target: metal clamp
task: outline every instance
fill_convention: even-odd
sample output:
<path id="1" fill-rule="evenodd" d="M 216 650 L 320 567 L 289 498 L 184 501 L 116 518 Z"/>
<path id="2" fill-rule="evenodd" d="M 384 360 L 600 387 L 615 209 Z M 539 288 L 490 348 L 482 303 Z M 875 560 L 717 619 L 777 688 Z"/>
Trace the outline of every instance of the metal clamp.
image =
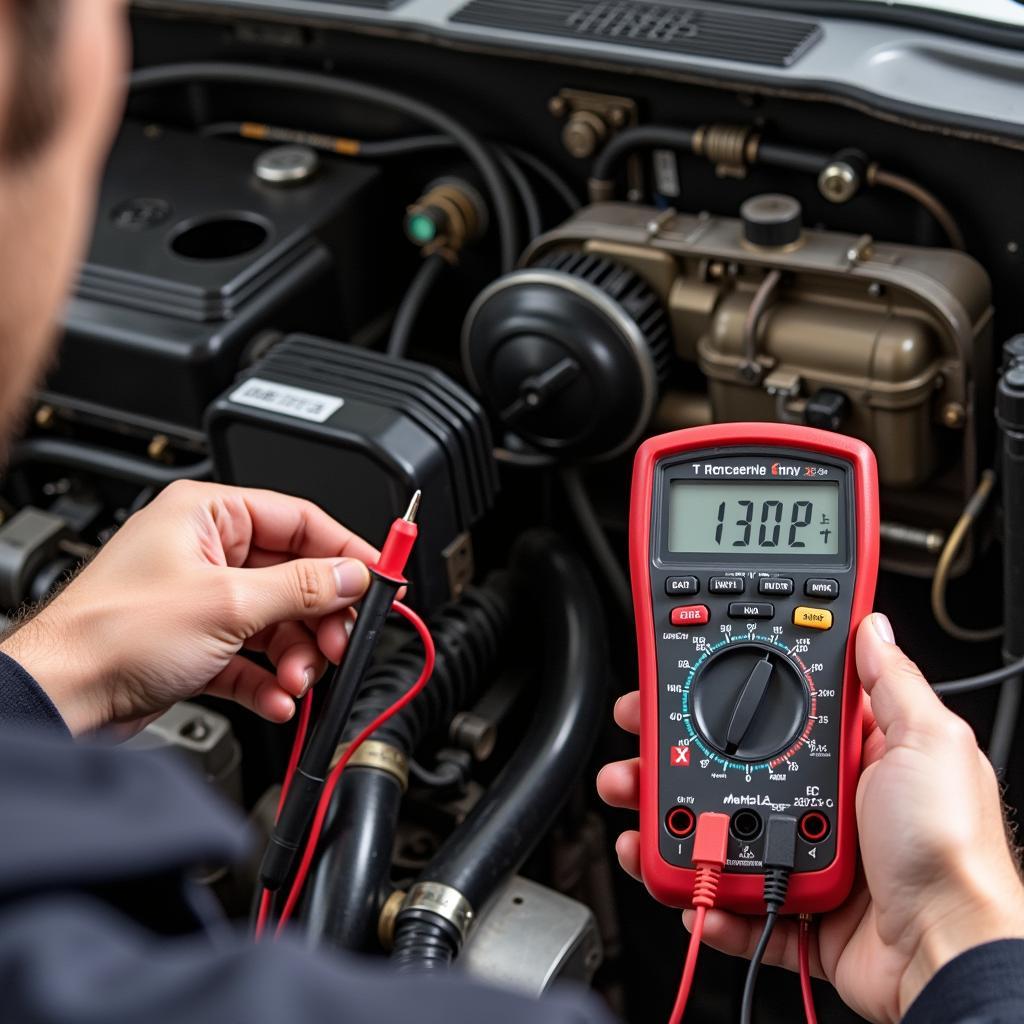
<path id="1" fill-rule="evenodd" d="M 374 768 L 392 775 L 399 783 L 404 793 L 407 788 L 409 775 L 408 758 L 401 750 L 382 741 L 367 739 L 358 748 L 349 762 L 348 767 Z M 345 742 L 337 747 L 331 767 L 336 765 L 350 744 Z"/>
<path id="2" fill-rule="evenodd" d="M 402 911 L 411 910 L 429 911 L 441 917 L 456 927 L 464 941 L 474 917 L 474 911 L 467 899 L 457 890 L 442 883 L 430 882 L 420 882 L 412 887 L 402 907 Z"/>

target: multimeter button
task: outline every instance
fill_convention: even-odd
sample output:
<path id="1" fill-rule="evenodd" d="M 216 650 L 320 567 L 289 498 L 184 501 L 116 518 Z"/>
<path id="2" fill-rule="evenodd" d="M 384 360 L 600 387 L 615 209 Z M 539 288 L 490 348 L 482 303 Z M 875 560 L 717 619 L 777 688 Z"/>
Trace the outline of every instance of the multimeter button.
<path id="1" fill-rule="evenodd" d="M 666 580 L 665 590 L 667 595 L 671 596 L 676 595 L 692 595 L 699 592 L 699 582 L 697 578 L 693 576 L 685 576 L 681 577 L 671 577 Z"/>
<path id="2" fill-rule="evenodd" d="M 794 610 L 793 621 L 795 625 L 818 630 L 828 630 L 832 628 L 833 622 L 832 612 L 826 609 L 805 607 L 798 607 Z"/>
<path id="3" fill-rule="evenodd" d="M 808 579 L 805 584 L 805 594 L 808 596 L 823 599 L 833 599 L 839 596 L 839 584 L 837 580 L 831 579 Z"/>
<path id="4" fill-rule="evenodd" d="M 715 594 L 743 594 L 745 587 L 745 580 L 741 577 L 712 577 L 709 581 L 708 588 L 710 593 Z"/>
<path id="5" fill-rule="evenodd" d="M 794 588 L 794 580 L 786 578 L 763 578 L 759 580 L 758 589 L 760 594 L 768 594 L 785 596 L 792 595 Z"/>
<path id="6" fill-rule="evenodd" d="M 671 613 L 671 624 L 676 625 L 695 625 L 706 624 L 709 620 L 709 612 L 707 607 L 703 605 L 692 605 L 673 609 Z"/>
<path id="7" fill-rule="evenodd" d="M 731 618 L 758 619 L 768 619 L 773 617 L 775 613 L 774 604 L 764 602 L 752 603 L 734 602 L 729 604 L 728 613 Z"/>

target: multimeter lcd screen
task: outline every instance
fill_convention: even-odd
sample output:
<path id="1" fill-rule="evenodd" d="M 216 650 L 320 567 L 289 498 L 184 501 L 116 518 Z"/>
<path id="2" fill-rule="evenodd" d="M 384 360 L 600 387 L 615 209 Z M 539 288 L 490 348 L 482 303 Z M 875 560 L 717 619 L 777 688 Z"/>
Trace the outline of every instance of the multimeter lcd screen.
<path id="1" fill-rule="evenodd" d="M 832 482 L 773 484 L 756 482 L 742 483 L 671 481 L 668 516 L 668 547 L 672 553 L 701 554 L 750 552 L 760 554 L 792 554 L 796 556 L 838 555 L 840 550 L 840 484 Z"/>

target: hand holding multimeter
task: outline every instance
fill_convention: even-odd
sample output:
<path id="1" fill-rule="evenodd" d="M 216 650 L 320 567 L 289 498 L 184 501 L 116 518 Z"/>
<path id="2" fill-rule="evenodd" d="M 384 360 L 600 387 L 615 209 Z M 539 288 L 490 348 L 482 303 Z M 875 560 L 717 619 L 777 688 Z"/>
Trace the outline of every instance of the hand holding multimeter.
<path id="1" fill-rule="evenodd" d="M 668 904 L 687 907 L 692 937 L 672 1021 L 682 1017 L 701 937 L 724 952 L 751 958 L 741 1019 L 750 1020 L 753 977 L 760 959 L 799 971 L 807 1021 L 815 1020 L 809 973 L 822 973 L 857 1014 L 876 1022 L 898 1020 L 937 971 L 961 952 L 999 938 L 1024 937 L 1024 892 L 1005 836 L 998 785 L 968 726 L 945 706 L 897 645 L 885 616 L 873 615 L 856 629 L 870 605 L 878 554 L 873 459 L 858 442 L 797 427 L 757 424 L 695 429 L 652 439 L 638 453 L 633 491 L 631 555 L 641 661 L 641 691 L 620 698 L 614 715 L 620 727 L 641 735 L 642 759 L 606 766 L 597 785 L 607 803 L 641 809 L 641 833 L 624 832 L 616 846 L 621 864 Z M 692 812 L 696 822 L 687 839 L 672 833 L 677 806 Z M 737 604 L 772 604 L 771 618 L 729 614 Z M 743 580 L 743 594 L 711 593 L 717 578 Z M 874 711 L 867 721 L 861 764 L 861 682 Z M 862 868 L 851 892 L 858 839 L 855 821 L 859 821 Z M 755 823 L 746 811 L 757 813 L 762 831 L 756 841 L 743 838 Z M 816 930 L 808 928 L 808 913 L 828 910 Z M 814 811 L 828 822 L 808 831 Z M 742 483 L 746 490 L 720 488 L 722 483 Z M 701 480 L 709 490 L 689 492 Z"/>
<path id="2" fill-rule="evenodd" d="M 702 814 L 728 815 L 727 853 L 714 905 L 749 914 L 763 911 L 766 850 L 771 818 L 788 819 L 796 836 L 785 908 L 788 913 L 816 913 L 838 906 L 850 891 L 855 861 L 854 793 L 860 764 L 861 696 L 849 640 L 873 602 L 878 554 L 877 480 L 873 455 L 865 444 L 836 434 L 786 425 L 756 424 L 705 427 L 652 438 L 642 446 L 636 458 L 631 507 L 631 562 L 641 673 L 641 835 L 643 880 L 658 900 L 681 907 L 692 903 L 698 823 Z"/>
<path id="3" fill-rule="evenodd" d="M 695 930 L 672 1020 L 681 1019 L 693 977 L 700 934 L 710 907 L 768 915 L 755 963 L 763 954 L 779 913 L 808 914 L 833 909 L 848 896 L 857 855 L 853 802 L 861 755 L 861 695 L 850 640 L 873 600 L 878 556 L 877 479 L 873 454 L 862 443 L 830 433 L 786 425 L 743 424 L 692 429 L 651 439 L 637 453 L 631 501 L 630 553 L 640 668 L 641 726 L 640 793 L 640 867 L 646 887 L 663 903 L 697 909 Z M 754 971 L 744 994 L 743 1020 L 750 1020 Z"/>

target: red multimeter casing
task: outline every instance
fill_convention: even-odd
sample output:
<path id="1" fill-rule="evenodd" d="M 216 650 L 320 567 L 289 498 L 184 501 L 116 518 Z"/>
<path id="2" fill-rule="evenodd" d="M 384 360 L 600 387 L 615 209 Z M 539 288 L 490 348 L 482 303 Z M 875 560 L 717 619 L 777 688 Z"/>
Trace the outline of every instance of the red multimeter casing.
<path id="1" fill-rule="evenodd" d="M 716 906 L 742 913 L 764 912 L 762 848 L 769 814 L 788 813 L 801 821 L 797 855 L 784 913 L 820 913 L 838 906 L 849 894 L 856 865 L 855 791 L 860 769 L 862 737 L 862 691 L 856 672 L 853 642 L 857 626 L 872 607 L 878 566 L 879 522 L 876 463 L 870 448 L 853 438 L 801 426 L 751 422 L 698 427 L 651 438 L 640 447 L 635 460 L 630 517 L 630 561 L 638 643 L 641 698 L 640 816 L 642 877 L 651 894 L 661 902 L 681 908 L 690 904 L 694 879 L 692 852 L 696 821 L 703 812 L 727 813 L 731 819 L 728 857 L 719 885 Z"/>

